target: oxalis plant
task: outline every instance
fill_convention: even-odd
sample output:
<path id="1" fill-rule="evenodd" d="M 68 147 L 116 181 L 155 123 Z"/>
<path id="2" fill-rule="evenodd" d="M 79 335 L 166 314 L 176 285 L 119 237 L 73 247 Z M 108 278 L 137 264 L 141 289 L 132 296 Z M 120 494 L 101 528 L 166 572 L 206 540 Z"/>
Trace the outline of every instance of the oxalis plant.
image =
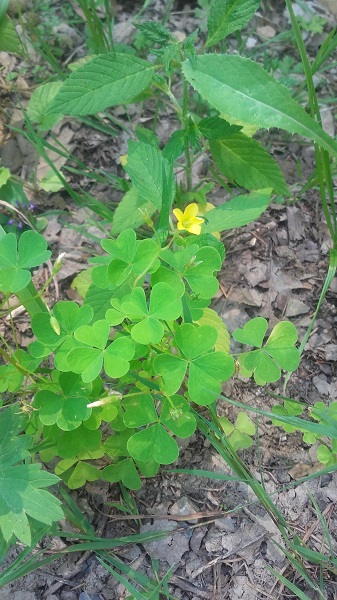
<path id="1" fill-rule="evenodd" d="M 297 331 L 291 323 L 284 321 L 277 324 L 266 339 L 268 324 L 264 318 L 252 319 L 231 335 L 245 347 L 239 354 L 230 353 L 230 338 L 226 326 L 210 306 L 219 286 L 216 276 L 226 255 L 218 234 L 227 229 L 239 227 L 257 218 L 267 207 L 273 194 L 288 196 L 288 190 L 278 165 L 257 140 L 247 135 L 260 128 L 277 127 L 309 138 L 336 158 L 337 145 L 276 80 L 255 63 L 240 56 L 211 52 L 231 33 L 243 27 L 258 9 L 259 0 L 224 1 L 212 0 L 208 21 L 208 38 L 201 49 L 197 31 L 181 43 L 160 23 L 135 23 L 149 43 L 149 60 L 137 57 L 133 49 L 91 56 L 76 65 L 64 82 L 45 84 L 34 92 L 28 110 L 28 125 L 35 121 L 44 132 L 65 115 L 77 117 L 93 115 L 115 105 L 155 99 L 158 110 L 163 102 L 175 110 L 180 125 L 163 148 L 154 131 L 138 127 L 122 162 L 128 177 L 122 181 L 126 192 L 110 223 L 106 223 L 107 237 L 101 243 L 103 253 L 89 260 L 89 267 L 75 282 L 84 302 L 61 301 L 49 308 L 31 280 L 31 270 L 49 260 L 51 254 L 42 235 L 28 230 L 19 237 L 0 229 L 0 290 L 4 293 L 3 312 L 9 312 L 7 301 L 13 293 L 30 316 L 34 340 L 25 350 L 12 350 L 4 340 L 0 353 L 5 363 L 0 368 L 0 388 L 3 395 L 3 409 L 0 413 L 0 524 L 2 551 L 16 538 L 28 545 L 36 522 L 49 524 L 61 518 L 60 502 L 46 489 L 60 478 L 72 489 L 101 478 L 137 490 L 141 485 L 141 477 L 153 477 L 161 466 L 176 461 L 180 450 L 176 439 L 192 436 L 200 407 L 208 407 L 214 420 L 223 383 L 237 371 L 261 385 L 279 380 L 282 370 L 293 372 L 298 366 Z M 218 183 L 235 184 L 246 191 L 215 208 L 206 200 L 215 182 L 210 180 L 192 187 L 192 167 L 199 152 L 209 152 L 218 171 L 211 169 Z M 256 427 L 245 413 L 240 413 L 234 426 L 220 418 L 218 422 L 235 449 L 249 446 Z M 56 476 L 44 470 L 34 461 L 37 452 L 42 463 L 55 465 Z M 175 174 L 180 167 L 185 171 L 185 186 L 177 185 Z M 145 224 L 149 236 L 138 240 L 135 230 Z M 64 177 L 51 163 L 52 173 L 69 189 Z M 50 281 L 62 266 L 62 259 L 56 260 L 50 275 Z"/>

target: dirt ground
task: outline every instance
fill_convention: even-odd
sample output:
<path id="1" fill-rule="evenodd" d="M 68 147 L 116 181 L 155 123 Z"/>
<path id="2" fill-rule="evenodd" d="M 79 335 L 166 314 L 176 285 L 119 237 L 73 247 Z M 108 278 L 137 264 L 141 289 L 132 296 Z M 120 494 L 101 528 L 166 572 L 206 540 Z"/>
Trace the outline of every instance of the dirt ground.
<path id="1" fill-rule="evenodd" d="M 101 481 L 70 493 L 100 536 L 115 537 L 138 532 L 170 530 L 166 538 L 156 542 L 133 545 L 117 554 L 134 569 L 153 579 L 156 568 L 160 578 L 172 567 L 169 590 L 176 599 L 243 600 L 296 597 L 278 583 L 266 567 L 270 566 L 296 583 L 310 598 L 314 598 L 309 588 L 297 578 L 284 555 L 272 540 L 282 543 L 279 531 L 245 484 L 171 473 L 167 467 L 154 478 L 145 481 L 142 489 L 132 494 L 140 515 L 150 515 L 139 525 L 106 504 L 121 500 L 120 488 Z M 287 318 L 296 326 L 302 339 L 316 306 L 328 264 L 329 235 L 322 215 L 318 191 L 300 192 L 314 168 L 314 148 L 302 139 L 291 138 L 280 131 L 258 133 L 282 169 L 293 195 L 287 204 L 273 203 L 259 220 L 242 229 L 226 233 L 223 239 L 227 255 L 220 276 L 220 291 L 213 305 L 231 332 L 254 316 L 267 317 L 271 329 L 280 318 Z M 286 434 L 266 420 L 258 419 L 258 442 L 240 454 L 273 499 L 277 507 L 299 536 L 307 540 L 312 548 L 322 552 L 326 551 L 322 528 L 309 495 L 313 496 L 327 521 L 334 549 L 337 549 L 337 474 L 327 475 L 292 488 L 291 482 L 318 471 L 316 448 L 306 445 L 299 434 Z M 114 579 L 91 553 L 83 555 L 73 554 L 0 589 L 0 600 L 117 600 L 128 597 L 124 586 Z M 287 396 L 309 403 L 337 401 L 337 283 L 336 278 L 330 287 L 299 367 L 287 386 Z M 70 286 L 73 278 L 84 266 L 87 256 L 99 247 L 93 238 L 83 235 L 83 224 L 88 222 L 88 213 L 71 203 L 64 192 L 40 195 L 40 208 L 60 211 L 50 216 L 45 234 L 55 256 L 66 251 L 65 265 L 58 278 L 60 298 L 77 298 Z M 124 132 L 113 138 L 69 120 L 60 126 L 58 133 L 71 151 L 91 168 L 102 168 L 121 175 L 119 156 L 126 153 L 127 136 Z M 270 0 L 263 3 L 244 36 L 246 51 L 290 28 L 283 1 Z M 231 475 L 230 469 L 200 434 L 196 434 L 182 449 L 176 468 L 199 469 Z M 268 409 L 276 402 L 265 389 L 235 378 L 224 387 L 224 395 L 246 404 Z M 3 165 L 13 168 L 13 160 L 17 161 L 16 172 L 28 176 L 37 159 L 17 136 L 1 153 Z M 168 25 L 177 36 L 187 35 L 203 24 L 197 20 L 193 5 L 180 1 L 175 4 Z M 117 5 L 115 34 L 119 42 L 128 42 L 132 33 L 130 22 L 139 4 L 121 1 Z M 111 204 L 117 203 L 122 194 L 100 184 L 93 185 L 84 178 L 71 181 L 87 189 L 99 199 Z M 333 67 L 318 77 L 319 98 L 335 97 L 337 93 L 337 68 Z M 269 43 L 269 51 L 280 59 L 293 56 L 298 62 L 294 41 Z M 159 121 L 159 134 L 165 143 L 176 125 L 168 108 Z M 322 104 L 324 127 L 335 136 L 335 105 Z M 337 580 L 324 573 L 324 593 L 328 600 L 337 599 Z M 142 17 L 146 20 L 156 20 L 162 15 L 165 3 L 155 0 Z M 316 2 L 307 2 L 316 13 L 327 18 L 326 33 L 335 25 L 334 16 Z M 309 53 L 313 58 L 325 35 L 308 33 L 306 41 Z M 131 107 L 132 120 L 146 126 L 153 121 L 151 105 L 146 114 L 138 115 L 139 106 Z M 25 347 L 32 336 L 23 314 L 19 319 L 19 342 Z M 238 409 L 222 401 L 219 411 L 230 419 L 235 418 Z M 195 167 L 194 177 L 201 177 L 208 168 L 204 158 Z M 216 189 L 211 201 L 217 204 L 227 198 L 226 191 Z M 183 520 L 184 516 L 202 512 L 204 517 L 192 522 Z M 113 111 L 114 116 L 126 121 L 125 111 L 118 108 Z M 231 36 L 229 46 L 235 52 L 239 40 Z M 100 232 L 89 223 L 89 233 L 100 238 Z M 275 384 L 268 389 L 282 394 L 282 386 Z M 73 229 L 64 227 L 64 222 L 80 227 Z M 297 77 L 294 68 L 286 76 Z M 309 567 L 313 579 L 319 573 Z M 9 560 L 14 558 L 17 550 L 13 548 Z M 56 537 L 55 547 L 62 542 Z"/>

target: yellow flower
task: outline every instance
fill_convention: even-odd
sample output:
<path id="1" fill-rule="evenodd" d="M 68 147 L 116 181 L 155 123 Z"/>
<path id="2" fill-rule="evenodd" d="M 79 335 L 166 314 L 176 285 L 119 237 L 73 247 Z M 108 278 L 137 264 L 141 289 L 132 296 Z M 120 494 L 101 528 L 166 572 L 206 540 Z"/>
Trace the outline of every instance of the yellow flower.
<path id="1" fill-rule="evenodd" d="M 201 227 L 204 222 L 204 219 L 197 216 L 199 209 L 198 205 L 196 203 L 192 203 L 187 206 L 183 212 L 179 209 L 174 209 L 173 212 L 178 221 L 177 226 L 178 230 L 185 230 L 192 234 L 199 235 L 201 231 Z"/>
<path id="2" fill-rule="evenodd" d="M 119 156 L 119 160 L 121 165 L 124 167 L 126 166 L 128 159 L 128 155 L 126 154 L 127 155 L 123 155 Z"/>

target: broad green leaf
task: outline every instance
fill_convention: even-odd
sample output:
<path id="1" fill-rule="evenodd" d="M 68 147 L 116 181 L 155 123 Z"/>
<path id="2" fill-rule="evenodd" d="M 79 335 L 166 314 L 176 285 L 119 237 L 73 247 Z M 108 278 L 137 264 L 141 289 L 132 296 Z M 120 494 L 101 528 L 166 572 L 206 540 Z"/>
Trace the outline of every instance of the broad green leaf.
<path id="1" fill-rule="evenodd" d="M 128 440 L 127 447 L 130 454 L 134 459 L 145 462 L 153 459 L 160 464 L 169 464 L 173 462 L 178 458 L 179 450 L 176 442 L 167 432 L 163 426 L 159 424 L 155 424 L 132 435 Z"/>
<path id="2" fill-rule="evenodd" d="M 233 32 L 243 28 L 253 16 L 259 7 L 260 0 L 212 0 L 208 20 L 208 37 L 206 43 L 207 48 L 219 42 Z"/>
<path id="3" fill-rule="evenodd" d="M 95 322 L 92 326 L 84 325 L 76 329 L 75 334 L 75 338 L 80 342 L 89 346 L 93 346 L 102 350 L 105 348 L 110 332 L 110 326 L 108 322 L 104 320 L 100 320 Z"/>
<path id="4" fill-rule="evenodd" d="M 0 20 L 0 51 L 19 53 L 21 53 L 21 44 L 15 26 L 9 17 L 6 15 Z"/>
<path id="5" fill-rule="evenodd" d="M 46 174 L 43 178 L 38 181 L 39 188 L 45 191 L 54 193 L 64 188 L 64 185 L 55 171 L 51 169 Z M 48 119 L 54 115 L 50 115 L 49 114 Z"/>
<path id="6" fill-rule="evenodd" d="M 28 457 L 27 449 L 32 445 L 32 437 L 26 434 L 19 435 L 23 425 L 22 418 L 19 413 L 19 405 L 13 405 L 1 411 L 0 416 L 0 477 L 1 481 L 0 492 L 0 532 L 5 541 L 9 542 L 14 535 L 24 544 L 29 545 L 31 541 L 30 517 L 41 523 L 49 525 L 63 517 L 60 501 L 47 491 L 43 489 L 56 483 L 59 479 L 53 475 L 42 470 L 40 464 L 17 464 Z"/>
<path id="7" fill-rule="evenodd" d="M 207 212 L 207 221 L 202 227 L 202 233 L 210 233 L 240 227 L 245 225 L 258 218 L 267 207 L 270 200 L 272 189 L 266 189 L 246 195 L 240 195 L 235 197 L 211 211 Z"/>
<path id="8" fill-rule="evenodd" d="M 262 347 L 263 341 L 267 331 L 268 324 L 267 320 L 261 317 L 257 317 L 247 322 L 242 329 L 236 329 L 232 334 L 235 340 L 243 344 L 245 344 L 260 348 Z"/>
<path id="9" fill-rule="evenodd" d="M 199 130 L 204 137 L 210 140 L 220 140 L 223 138 L 227 138 L 235 133 L 239 132 L 241 128 L 240 126 L 231 124 L 227 121 L 219 117 L 215 116 L 216 117 L 207 117 L 200 120 L 197 125 Z"/>
<path id="10" fill-rule="evenodd" d="M 216 329 L 218 336 L 216 341 L 214 345 L 214 350 L 224 352 L 228 354 L 230 350 L 230 337 L 227 329 L 220 316 L 214 310 L 206 307 L 203 311 L 202 317 L 198 319 L 197 323 L 201 325 L 207 325 L 212 327 Z"/>
<path id="11" fill-rule="evenodd" d="M 33 231 L 26 231 L 20 237 L 18 244 L 16 236 L 12 233 L 5 235 L 0 241 L 0 291 L 9 291 L 14 293 L 22 290 L 28 285 L 31 279 L 31 275 L 29 269 L 40 265 L 47 261 L 50 257 L 51 253 L 47 248 L 47 243 L 41 235 Z"/>
<path id="12" fill-rule="evenodd" d="M 62 82 L 50 82 L 39 86 L 33 91 L 27 109 L 27 113 L 29 117 L 33 122 L 39 124 L 39 131 L 48 131 L 58 120 L 62 118 L 62 113 L 56 114 L 46 116 L 50 106 L 55 97 L 62 86 Z"/>
<path id="13" fill-rule="evenodd" d="M 215 108 L 221 113 L 230 114 L 234 119 L 241 120 L 250 124 L 269 129 L 275 127 L 299 134 L 312 140 L 324 148 L 333 156 L 337 157 L 337 145 L 291 96 L 289 90 L 281 85 L 258 64 L 248 59 L 237 55 L 205 54 L 196 58 L 193 64 L 189 61 L 183 62 L 183 71 L 186 78 L 197 91 Z"/>
<path id="14" fill-rule="evenodd" d="M 335 462 L 335 458 L 331 451 L 325 446 L 324 445 L 320 445 L 317 449 L 317 457 L 318 461 L 322 463 L 327 465 L 334 464 Z"/>
<path id="15" fill-rule="evenodd" d="M 116 234 L 120 233 L 126 229 L 131 228 L 136 229 L 145 223 L 147 217 L 151 217 L 156 210 L 155 205 L 141 197 L 138 191 L 135 187 L 132 187 L 124 196 L 118 204 L 114 214 L 112 225 L 112 234 Z"/>
<path id="16" fill-rule="evenodd" d="M 141 200 L 152 203 L 156 209 L 161 210 L 164 187 L 163 178 L 164 173 L 169 177 L 169 162 L 163 156 L 160 150 L 151 145 L 141 142 L 137 142 L 130 140 L 128 144 L 128 157 L 125 169 L 129 175 L 134 186 L 138 191 Z M 169 186 L 172 201 L 173 197 L 173 176 L 170 181 Z"/>
<path id="17" fill-rule="evenodd" d="M 236 133 L 220 140 L 210 141 L 210 149 L 216 165 L 220 172 L 227 177 L 249 190 L 258 190 L 266 188 L 272 188 L 275 194 L 289 195 L 287 187 L 281 170 L 276 162 L 257 140 L 248 137 L 241 133 Z"/>
<path id="18" fill-rule="evenodd" d="M 154 71 L 154 65 L 132 55 L 111 53 L 98 56 L 74 71 L 65 81 L 49 109 L 48 114 L 59 113 L 76 116 L 94 114 L 108 107 L 130 102 L 150 84 Z"/>
<path id="19" fill-rule="evenodd" d="M 133 460 L 129 458 L 120 461 L 116 464 L 109 465 L 103 469 L 102 474 L 103 478 L 107 481 L 111 483 L 116 483 L 120 481 L 128 488 L 132 490 L 137 490 L 141 488 L 141 481 L 137 471 Z"/>

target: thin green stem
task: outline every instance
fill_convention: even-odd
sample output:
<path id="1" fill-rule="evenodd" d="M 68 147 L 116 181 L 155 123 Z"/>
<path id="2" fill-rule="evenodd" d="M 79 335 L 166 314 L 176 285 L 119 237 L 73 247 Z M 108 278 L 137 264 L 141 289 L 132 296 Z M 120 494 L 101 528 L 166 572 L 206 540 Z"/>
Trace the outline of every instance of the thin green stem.
<path id="1" fill-rule="evenodd" d="M 186 164 L 185 169 L 186 181 L 186 185 L 187 191 L 192 191 L 192 166 L 193 164 L 191 154 L 191 150 L 189 142 L 187 142 L 186 147 L 184 152 L 185 154 L 185 160 Z M 186 130 L 188 127 L 188 82 L 184 79 L 183 88 L 183 103 L 182 118 Z"/>

